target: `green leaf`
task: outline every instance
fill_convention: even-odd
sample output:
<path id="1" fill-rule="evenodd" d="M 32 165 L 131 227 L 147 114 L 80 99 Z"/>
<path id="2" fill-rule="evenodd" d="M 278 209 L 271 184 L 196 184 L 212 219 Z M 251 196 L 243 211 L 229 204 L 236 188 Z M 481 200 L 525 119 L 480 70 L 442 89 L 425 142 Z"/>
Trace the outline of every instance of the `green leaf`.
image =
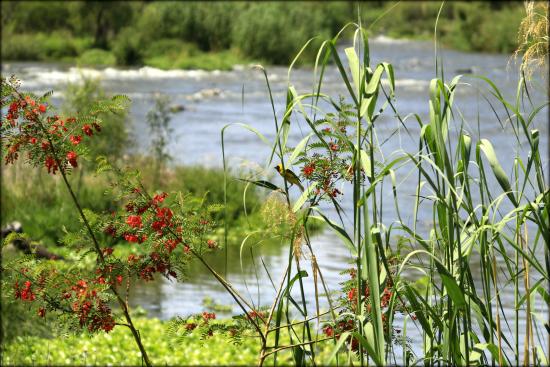
<path id="1" fill-rule="evenodd" d="M 361 166 L 364 171 L 366 176 L 367 176 L 372 179 L 372 171 L 371 162 L 368 153 L 361 149 L 360 154 L 360 160 Z"/>
<path id="2" fill-rule="evenodd" d="M 291 156 L 290 155 L 289 161 L 290 165 L 293 165 L 298 156 L 303 152 L 306 147 L 309 140 L 316 133 L 312 132 L 302 139 L 294 149 Z"/>
<path id="3" fill-rule="evenodd" d="M 449 296 L 458 308 L 463 308 L 466 304 L 463 291 L 461 289 L 454 278 L 448 270 L 437 260 L 435 260 L 435 264 L 437 268 L 439 274 L 441 278 Z"/>
<path id="4" fill-rule="evenodd" d="M 482 139 L 478 144 L 479 149 L 481 149 L 489 162 L 489 163 L 498 182 L 508 197 L 517 208 L 519 204 L 516 199 L 513 195 L 511 191 L 511 186 L 509 182 L 508 178 L 506 174 L 502 168 L 497 158 L 496 154 L 492 145 L 488 139 Z"/>
<path id="5" fill-rule="evenodd" d="M 237 180 L 241 181 L 254 184 L 254 185 L 272 190 L 274 191 L 281 190 L 279 187 L 267 181 L 263 180 L 251 181 L 253 180 L 241 179 L 240 178 Z"/>
<path id="6" fill-rule="evenodd" d="M 381 75 L 384 70 L 384 66 L 382 64 L 378 64 L 372 76 L 367 85 L 365 90 L 365 94 L 370 95 L 374 94 L 377 90 L 380 84 Z"/>
<path id="7" fill-rule="evenodd" d="M 350 47 L 345 49 L 345 54 L 346 54 L 351 72 L 356 94 L 360 95 L 361 82 L 364 74 L 354 47 Z"/>
<path id="8" fill-rule="evenodd" d="M 300 209 L 307 200 L 310 194 L 317 186 L 317 182 L 313 182 L 301 195 L 294 205 L 292 210 L 295 214 Z"/>
<path id="9" fill-rule="evenodd" d="M 327 364 L 330 364 L 334 359 L 348 338 L 350 334 L 350 332 L 345 332 L 341 334 L 340 337 L 329 358 Z"/>
<path id="10" fill-rule="evenodd" d="M 346 246 L 350 251 L 353 256 L 357 256 L 357 250 L 354 245 L 353 242 L 345 230 L 334 222 L 329 219 L 316 208 L 312 208 L 315 212 L 316 210 L 321 217 L 313 216 L 308 217 L 311 219 L 327 222 L 326 223 L 335 230 L 335 232 L 343 241 Z"/>

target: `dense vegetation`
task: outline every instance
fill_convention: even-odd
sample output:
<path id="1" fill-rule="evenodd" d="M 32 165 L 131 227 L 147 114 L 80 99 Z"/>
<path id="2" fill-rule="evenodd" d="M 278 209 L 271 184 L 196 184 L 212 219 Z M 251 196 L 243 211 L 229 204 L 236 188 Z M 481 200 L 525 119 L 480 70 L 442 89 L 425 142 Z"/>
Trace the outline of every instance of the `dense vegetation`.
<path id="1" fill-rule="evenodd" d="M 4 241 L 2 251 L 2 335 L 3 364 L 155 364 L 254 363 L 261 365 L 362 365 L 548 365 L 549 356 L 546 319 L 550 297 L 546 288 L 550 278 L 550 194 L 541 152 L 540 115 L 548 109 L 548 100 L 538 101 L 522 73 L 518 75 L 517 95 L 507 99 L 492 81 L 483 76 L 447 76 L 438 63 L 426 97 L 427 116 L 416 114 L 402 115 L 396 105 L 396 76 L 390 63 L 371 64 L 367 31 L 356 24 L 347 26 L 355 42 L 340 55 L 336 48 L 347 42 L 340 33 L 322 43 L 312 43 L 298 58 L 319 53 L 313 89 L 302 92 L 293 84 L 291 65 L 284 109 L 276 110 L 267 72 L 263 69 L 273 113 L 273 142 L 247 124 L 229 124 L 222 131 L 223 170 L 173 166 L 166 148 L 171 129 L 167 99 L 160 97 L 147 117 L 152 143 L 151 152 L 129 157 L 124 147 L 132 142 L 127 130 L 128 97 L 106 96 L 95 82 L 85 82 L 83 87 L 69 86 L 70 95 L 60 116 L 47 95 L 20 92 L 17 78 L 2 79 L 2 155 L 10 170 L 2 178 L 2 221 L 22 218 L 31 238 L 66 256 L 68 261 L 43 260 L 16 252 L 13 243 L 26 238 L 13 234 Z M 234 300 L 241 314 L 221 321 L 211 309 L 165 322 L 143 318 L 140 310 L 130 310 L 127 298 L 136 278 L 146 281 L 162 276 L 180 281 L 194 274 L 191 259 L 198 261 Z M 288 263 L 272 270 L 262 262 L 276 295 L 256 305 L 252 295 L 243 295 L 214 265 L 213 257 L 228 263 L 228 247 L 241 251 L 230 259 L 242 261 L 244 244 L 254 234 L 258 240 L 272 240 L 288 253 Z M 227 128 L 243 128 L 253 133 L 273 151 L 265 171 L 235 182 L 224 151 L 224 134 Z M 320 222 L 349 250 L 351 267 L 342 273 L 348 277 L 336 292 L 329 292 L 316 257 L 311 224 Z M 462 113 L 459 92 L 484 91 L 486 107 L 495 113 L 482 122 L 512 130 L 510 156 L 497 158 L 491 138 Z M 103 48 L 126 33 L 123 47 L 114 45 L 111 52 L 120 60 L 142 60 L 135 42 L 132 26 L 124 24 L 115 30 L 96 29 L 93 44 Z M 196 37 L 197 46 L 207 52 L 231 47 L 238 34 L 233 29 L 210 38 Z M 392 149 L 379 139 L 380 125 L 388 117 L 398 120 L 387 139 L 411 138 L 413 147 Z M 325 94 L 326 68 L 333 68 L 343 87 L 344 95 Z M 414 207 L 399 206 L 407 176 L 412 180 Z M 269 28 L 271 19 L 262 18 L 261 8 L 240 3 L 241 11 L 255 11 L 251 18 Z M 306 299 L 304 279 L 314 278 L 315 299 Z M 285 62 L 285 50 L 274 43 L 270 58 Z M 128 13 L 163 5 L 126 3 Z M 276 163 L 281 177 L 274 180 L 267 172 Z M 185 25 L 198 35 L 202 20 Z M 302 135 L 297 146 L 289 146 L 288 136 Z M 186 19 L 171 3 L 169 16 Z M 249 40 L 266 36 L 248 31 L 241 36 Z M 466 27 L 454 41 L 462 43 L 471 27 Z M 341 206 L 340 196 L 350 197 L 351 206 Z M 180 30 L 158 28 L 172 37 Z M 421 221 L 422 212 L 430 213 L 432 221 Z M 509 292 L 511 305 L 505 305 L 504 292 Z M 421 11 L 432 12 L 432 7 L 422 3 Z M 387 205 L 395 207 L 395 215 L 388 215 Z M 271 276 L 282 269 L 282 280 Z M 271 53 L 267 43 L 261 56 Z M 222 3 L 211 5 L 229 11 Z M 508 7 L 489 5 L 505 12 Z M 287 5 L 266 4 L 273 9 Z"/>
<path id="2" fill-rule="evenodd" d="M 4 1 L 2 5 L 2 60 L 29 60 L 77 62 L 82 65 L 148 65 L 165 69 L 178 68 L 229 69 L 235 64 L 256 61 L 272 64 L 287 64 L 309 38 L 318 36 L 322 39 L 334 34 L 350 19 L 355 19 L 359 10 L 363 23 L 372 34 L 387 34 L 392 37 L 429 38 L 433 35 L 433 25 L 437 16 L 440 4 L 435 2 L 371 2 L 360 4 L 352 2 L 275 2 L 253 3 L 248 2 L 214 3 L 149 1 L 113 2 L 68 2 Z M 521 2 L 448 2 L 440 15 L 440 39 L 443 45 L 463 50 L 509 53 L 516 48 L 516 30 L 525 12 Z M 312 63 L 313 57 L 305 57 L 301 62 Z"/>

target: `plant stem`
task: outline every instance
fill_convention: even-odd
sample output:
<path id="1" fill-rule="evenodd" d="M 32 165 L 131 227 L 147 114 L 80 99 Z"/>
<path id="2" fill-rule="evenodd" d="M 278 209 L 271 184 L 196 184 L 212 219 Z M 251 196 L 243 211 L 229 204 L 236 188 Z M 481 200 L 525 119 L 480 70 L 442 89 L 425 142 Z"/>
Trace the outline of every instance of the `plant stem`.
<path id="1" fill-rule="evenodd" d="M 62 176 L 65 185 L 69 193 L 90 236 L 94 245 L 94 248 L 102 265 L 105 266 L 106 262 L 98 242 L 77 198 L 66 176 L 65 170 L 62 165 L 53 143 L 46 129 L 39 118 L 34 113 L 34 118 L 49 141 L 51 151 Z M 122 299 L 113 285 L 110 285 L 110 289 L 116 297 L 119 304 L 124 314 L 125 318 L 132 333 L 135 341 L 142 355 L 143 361 L 148 367 L 152 365 L 150 360 L 143 345 L 138 331 L 134 326 L 127 306 L 123 299 Z"/>

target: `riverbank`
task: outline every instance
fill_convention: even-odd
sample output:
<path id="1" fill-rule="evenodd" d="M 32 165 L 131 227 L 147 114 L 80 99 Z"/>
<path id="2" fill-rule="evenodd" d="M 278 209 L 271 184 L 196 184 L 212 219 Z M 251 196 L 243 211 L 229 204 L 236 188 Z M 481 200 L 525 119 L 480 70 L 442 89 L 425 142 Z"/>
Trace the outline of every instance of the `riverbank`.
<path id="1" fill-rule="evenodd" d="M 134 1 L 115 6 L 108 3 L 93 4 L 74 2 L 68 8 L 64 2 L 22 3 L 17 8 L 9 3 L 2 3 L 2 12 L 6 15 L 2 35 L 2 61 L 33 61 L 64 62 L 81 66 L 149 66 L 162 69 L 180 69 L 229 70 L 236 64 L 260 63 L 270 65 L 288 65 L 307 39 L 318 35 L 317 47 L 322 39 L 332 38 L 341 26 L 356 19 L 359 8 L 362 22 L 368 27 L 371 36 L 383 35 L 398 39 L 433 39 L 433 26 L 440 10 L 441 3 L 372 3 L 359 7 L 352 2 L 302 3 L 209 3 L 205 4 Z M 456 50 L 496 53 L 510 53 L 517 48 L 517 30 L 525 12 L 522 3 L 476 3 L 450 2 L 443 7 L 438 21 L 438 38 L 443 46 Z M 300 62 L 314 64 L 314 46 L 307 49 Z M 351 39 L 352 34 L 346 31 L 342 36 Z"/>

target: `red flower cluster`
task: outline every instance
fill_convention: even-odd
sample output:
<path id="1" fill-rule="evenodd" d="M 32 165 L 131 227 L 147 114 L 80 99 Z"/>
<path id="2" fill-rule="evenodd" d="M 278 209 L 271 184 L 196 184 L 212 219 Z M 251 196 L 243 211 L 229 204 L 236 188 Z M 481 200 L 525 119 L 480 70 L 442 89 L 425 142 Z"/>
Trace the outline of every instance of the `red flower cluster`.
<path id="1" fill-rule="evenodd" d="M 76 168 L 78 166 L 77 163 L 77 154 L 73 151 L 71 151 L 67 153 L 66 157 L 72 167 Z"/>
<path id="2" fill-rule="evenodd" d="M 9 107 L 8 112 L 6 115 L 6 119 L 12 127 L 15 127 L 17 123 L 21 111 L 25 116 L 31 112 L 35 114 L 41 113 L 45 113 L 48 107 L 44 104 L 40 104 L 36 109 L 36 101 L 32 100 L 29 96 L 26 96 L 25 99 L 21 99 L 17 101 L 12 102 Z"/>
<path id="3" fill-rule="evenodd" d="M 59 170 L 63 170 L 69 165 L 75 168 L 78 167 L 78 154 L 70 148 L 79 144 L 83 140 L 81 135 L 68 135 L 69 130 L 75 130 L 71 125 L 76 125 L 77 120 L 73 118 L 62 119 L 57 115 L 45 116 L 48 110 L 48 106 L 35 100 L 29 96 L 17 98 L 10 103 L 9 108 L 4 121 L 8 122 L 5 137 L 6 154 L 4 158 L 6 164 L 13 164 L 19 157 L 20 151 L 27 151 L 29 161 L 39 165 L 44 165 L 49 173 L 54 174 Z M 84 125 L 83 129 L 88 136 L 92 136 L 93 132 L 92 127 L 99 132 L 102 128 L 95 122 L 91 125 Z M 42 149 L 36 149 L 36 144 L 40 142 Z M 18 128 L 15 135 L 15 128 Z M 2 122 L 0 127 L 4 127 Z"/>
<path id="4" fill-rule="evenodd" d="M 142 228 L 143 226 L 142 221 L 140 216 L 135 215 L 131 215 L 127 217 L 126 223 L 132 227 L 137 228 Z"/>
<path id="5" fill-rule="evenodd" d="M 248 313 L 249 317 L 254 319 L 257 318 L 265 318 L 267 316 L 265 312 L 264 311 L 260 311 L 252 310 L 252 311 Z"/>
<path id="6" fill-rule="evenodd" d="M 153 205 L 159 205 L 157 204 L 162 203 L 167 196 L 168 194 L 165 192 L 164 192 L 160 194 L 156 194 L 153 198 Z"/>
<path id="7" fill-rule="evenodd" d="M 14 285 L 15 297 L 16 299 L 20 299 L 23 301 L 34 301 L 36 297 L 31 288 L 32 287 L 32 283 L 30 281 L 26 281 L 24 284 L 25 287 L 22 289 L 20 289 L 19 283 L 16 281 Z"/>
<path id="8" fill-rule="evenodd" d="M 207 323 L 212 319 L 216 319 L 216 317 L 215 313 L 202 312 L 202 317 L 205 323 Z"/>
<path id="9" fill-rule="evenodd" d="M 87 136 L 93 136 L 93 132 L 92 127 L 98 132 L 102 131 L 101 130 L 101 128 L 99 124 L 95 122 L 91 126 L 88 124 L 83 125 L 82 130 Z"/>
<path id="10" fill-rule="evenodd" d="M 80 327 L 87 325 L 88 330 L 92 332 L 94 331 L 103 330 L 107 332 L 111 331 L 115 327 L 115 322 L 109 307 L 104 301 L 99 298 L 97 290 L 91 288 L 85 280 L 79 280 L 76 284 L 71 287 L 69 291 L 65 293 L 63 298 L 68 299 L 74 298 L 70 308 L 78 315 Z M 102 283 L 99 279 L 97 282 Z"/>
<path id="11" fill-rule="evenodd" d="M 70 138 L 71 143 L 76 146 L 77 145 L 82 141 L 82 136 L 79 135 L 75 136 L 71 135 Z"/>
<path id="12" fill-rule="evenodd" d="M 313 163 L 309 163 L 311 164 L 306 165 L 303 167 L 303 171 L 304 177 L 308 178 L 312 175 L 315 170 L 315 164 Z"/>
<path id="13" fill-rule="evenodd" d="M 354 330 L 356 326 L 352 318 L 347 320 L 342 320 L 338 322 L 335 326 L 329 324 L 325 326 L 322 330 L 324 334 L 328 337 L 334 337 L 338 340 L 343 332 Z M 351 347 L 353 351 L 357 351 L 359 346 L 359 342 L 357 338 L 348 336 L 348 340 L 351 340 Z"/>

